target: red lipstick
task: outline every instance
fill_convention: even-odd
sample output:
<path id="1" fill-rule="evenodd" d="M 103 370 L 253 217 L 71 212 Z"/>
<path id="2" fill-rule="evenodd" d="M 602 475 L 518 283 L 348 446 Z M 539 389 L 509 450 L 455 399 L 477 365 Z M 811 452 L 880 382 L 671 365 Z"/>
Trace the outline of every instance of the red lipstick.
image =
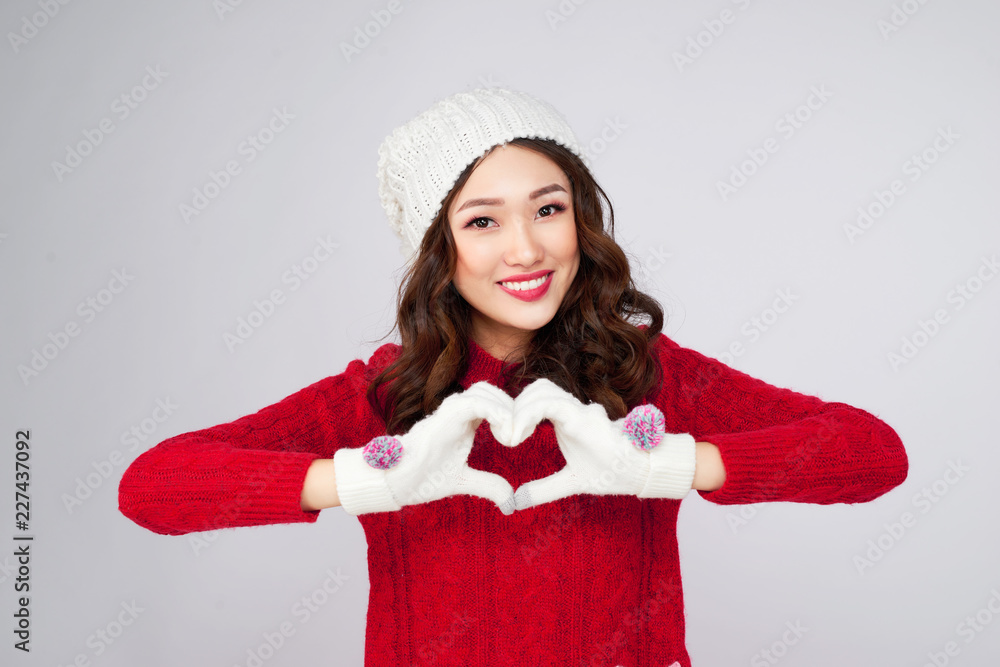
<path id="1" fill-rule="evenodd" d="M 545 277 L 544 282 L 537 287 L 530 290 L 522 290 L 520 291 L 509 289 L 498 282 L 498 286 L 507 293 L 521 300 L 530 302 L 541 299 L 547 292 L 552 282 L 551 276 L 553 272 L 547 271 L 540 271 L 529 274 L 523 274 L 509 277 L 503 282 L 523 282 L 543 277 Z"/>

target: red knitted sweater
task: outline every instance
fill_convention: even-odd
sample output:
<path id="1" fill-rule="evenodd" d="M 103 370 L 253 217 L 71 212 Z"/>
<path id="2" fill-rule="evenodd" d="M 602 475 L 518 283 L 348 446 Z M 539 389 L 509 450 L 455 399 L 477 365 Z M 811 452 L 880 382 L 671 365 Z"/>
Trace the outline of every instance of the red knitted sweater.
<path id="1" fill-rule="evenodd" d="M 675 527 L 680 500 L 580 495 L 504 516 L 492 503 L 472 496 L 457 496 L 400 510 L 359 516 L 367 538 L 370 585 L 366 645 L 366 666 L 588 665 L 638 667 L 690 666 L 684 642 L 684 610 Z M 830 403 L 761 382 L 661 336 L 655 347 L 663 368 L 663 385 L 649 398 L 665 415 L 667 432 L 686 433 L 719 446 L 727 475 L 723 488 L 700 495 L 719 504 L 783 501 L 819 503 L 857 503 L 873 499 L 904 481 L 909 466 L 897 433 L 871 414 L 841 403 Z M 139 525 L 163 535 L 269 523 L 316 521 L 318 512 L 303 512 L 298 504 L 306 470 L 314 458 L 330 458 L 339 447 L 357 448 L 386 431 L 364 397 L 368 382 L 397 355 L 399 347 L 387 343 L 367 362 L 352 360 L 344 373 L 318 382 L 261 411 L 231 423 L 170 438 L 138 457 L 124 474 L 119 489 L 120 510 Z M 469 465 L 504 476 L 514 486 L 554 473 L 564 465 L 550 422 L 544 422 L 516 449 L 497 444 L 485 422 L 479 427 Z M 471 342 L 470 365 L 461 383 L 463 389 L 480 380 L 498 384 L 502 363 Z"/>

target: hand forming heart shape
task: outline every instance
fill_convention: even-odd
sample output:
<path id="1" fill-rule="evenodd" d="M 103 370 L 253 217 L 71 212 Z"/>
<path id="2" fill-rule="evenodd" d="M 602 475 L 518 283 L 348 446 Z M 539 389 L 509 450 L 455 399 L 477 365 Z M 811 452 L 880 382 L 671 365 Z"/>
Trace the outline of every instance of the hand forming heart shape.
<path id="1" fill-rule="evenodd" d="M 547 379 L 533 381 L 515 400 L 495 386 L 485 382 L 476 383 L 467 390 L 447 397 L 434 413 L 417 422 L 405 435 L 376 437 L 362 449 L 341 449 L 334 455 L 338 489 L 343 508 L 351 514 L 397 510 L 406 505 L 428 502 L 453 495 L 473 495 L 493 501 L 505 515 L 579 493 L 633 495 L 643 498 L 682 498 L 691 487 L 694 470 L 694 439 L 689 435 L 664 434 L 663 414 L 652 405 L 639 406 L 622 419 L 611 422 L 601 404 L 585 404 Z M 513 448 L 525 440 L 545 418 L 553 423 L 558 444 L 567 466 L 550 476 L 524 484 L 515 492 L 507 481 L 496 474 L 470 468 L 467 461 L 476 429 L 486 419 L 497 442 Z"/>

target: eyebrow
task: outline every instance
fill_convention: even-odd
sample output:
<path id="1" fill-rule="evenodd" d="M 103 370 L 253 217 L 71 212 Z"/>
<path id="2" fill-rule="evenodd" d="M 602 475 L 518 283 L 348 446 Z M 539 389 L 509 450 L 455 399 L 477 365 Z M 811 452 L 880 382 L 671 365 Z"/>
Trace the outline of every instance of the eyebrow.
<path id="1" fill-rule="evenodd" d="M 491 199 L 487 198 L 479 198 L 477 199 L 471 199 L 462 204 L 462 206 L 456 210 L 456 213 L 468 208 L 478 206 L 502 206 L 505 200 L 496 198 Z M 529 194 L 529 199 L 534 200 L 546 194 L 558 191 L 567 192 L 562 186 L 556 183 L 537 189 Z"/>

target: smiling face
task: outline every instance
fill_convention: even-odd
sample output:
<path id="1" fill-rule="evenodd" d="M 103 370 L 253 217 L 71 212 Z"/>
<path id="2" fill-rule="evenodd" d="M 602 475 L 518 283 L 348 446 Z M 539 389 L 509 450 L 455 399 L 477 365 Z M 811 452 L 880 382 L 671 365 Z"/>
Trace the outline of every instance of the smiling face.
<path id="1" fill-rule="evenodd" d="M 513 145 L 504 145 L 496 148 L 480 162 L 447 210 L 448 223 L 458 252 L 453 285 L 473 309 L 472 320 L 473 338 L 484 350 L 501 359 L 526 343 L 534 332 L 552 320 L 576 275 L 580 260 L 572 192 L 568 178 L 556 163 L 536 152 Z"/>

